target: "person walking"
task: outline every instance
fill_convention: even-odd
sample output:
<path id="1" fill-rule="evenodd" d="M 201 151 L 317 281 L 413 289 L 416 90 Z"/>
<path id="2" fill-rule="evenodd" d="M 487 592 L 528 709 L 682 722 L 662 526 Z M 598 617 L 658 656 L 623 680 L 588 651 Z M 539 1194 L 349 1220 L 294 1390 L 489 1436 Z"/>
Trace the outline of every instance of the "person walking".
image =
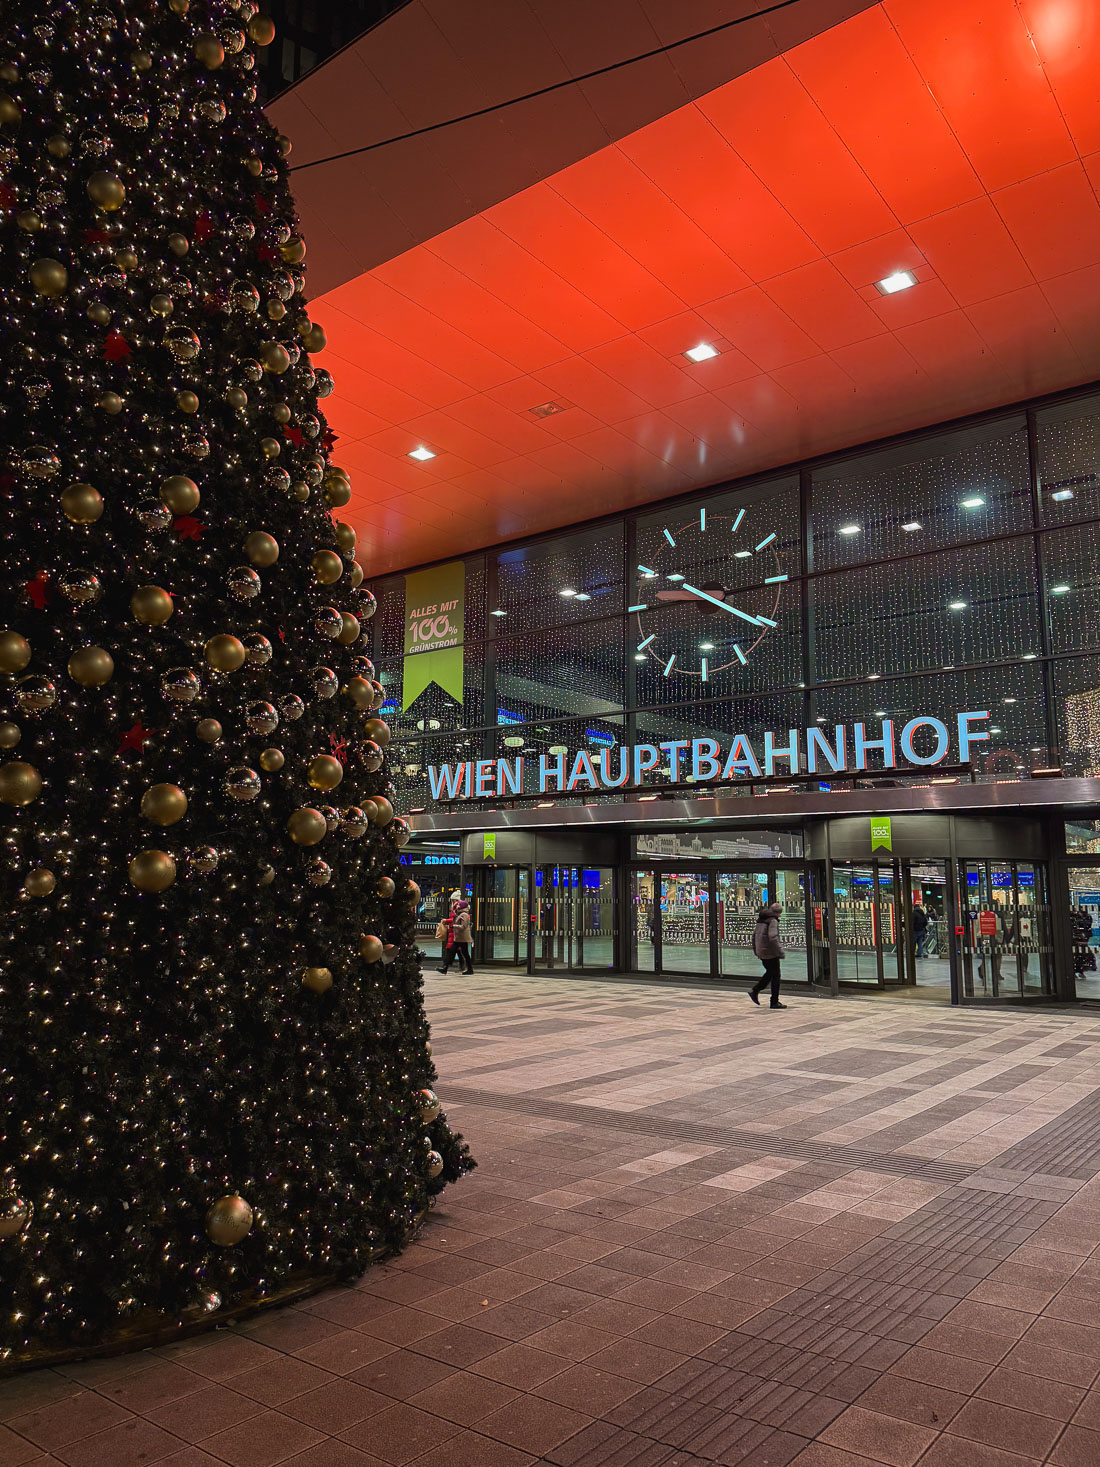
<path id="1" fill-rule="evenodd" d="M 758 914 L 752 942 L 753 951 L 763 964 L 764 970 L 763 977 L 751 988 L 749 996 L 754 1003 L 759 1004 L 759 993 L 770 984 L 771 993 L 770 1008 L 784 1010 L 787 1006 L 780 1002 L 779 996 L 781 977 L 780 960 L 787 955 L 779 939 L 779 917 L 783 910 L 782 904 L 776 902 L 761 907 Z"/>
<path id="2" fill-rule="evenodd" d="M 441 961 L 443 965 L 437 972 L 445 974 L 454 955 L 454 930 L 453 913 L 456 899 L 452 898 L 451 909 L 438 923 L 435 933 L 436 938 L 442 941 Z"/>
<path id="3" fill-rule="evenodd" d="M 925 956 L 925 950 L 929 935 L 929 914 L 921 902 L 918 900 L 913 903 L 912 910 L 912 929 L 915 942 L 915 957 L 922 960 Z"/>
<path id="4" fill-rule="evenodd" d="M 473 974 L 470 947 L 472 936 L 472 930 L 469 903 L 457 892 L 453 896 L 451 909 L 448 920 L 451 932 L 451 942 L 445 953 L 443 968 L 439 971 L 446 973 L 452 960 L 457 959 L 462 973 L 467 976 Z"/>

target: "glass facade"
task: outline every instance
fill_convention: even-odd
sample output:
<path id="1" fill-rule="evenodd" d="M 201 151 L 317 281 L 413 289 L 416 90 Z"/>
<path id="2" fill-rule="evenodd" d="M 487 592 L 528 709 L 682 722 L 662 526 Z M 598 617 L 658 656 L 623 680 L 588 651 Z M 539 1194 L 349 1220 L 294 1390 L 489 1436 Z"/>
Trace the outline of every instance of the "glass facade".
<path id="1" fill-rule="evenodd" d="M 1100 395 L 1075 396 L 786 472 L 714 489 L 522 544 L 466 557 L 463 688 L 448 692 L 434 683 L 403 708 L 404 576 L 372 582 L 380 607 L 368 630 L 398 757 L 392 762 L 400 809 L 441 808 L 428 787 L 428 766 L 520 755 L 525 758 L 524 798 L 537 799 L 537 756 L 558 750 L 599 752 L 629 744 L 711 736 L 725 747 L 734 735 L 892 717 L 897 725 L 916 714 L 952 718 L 959 709 L 991 709 L 991 741 L 961 778 L 1009 780 L 1059 763 L 1068 775 L 1100 773 Z M 691 786 L 664 761 L 642 776 L 648 788 Z M 555 804 L 622 799 L 618 792 L 554 795 Z"/>

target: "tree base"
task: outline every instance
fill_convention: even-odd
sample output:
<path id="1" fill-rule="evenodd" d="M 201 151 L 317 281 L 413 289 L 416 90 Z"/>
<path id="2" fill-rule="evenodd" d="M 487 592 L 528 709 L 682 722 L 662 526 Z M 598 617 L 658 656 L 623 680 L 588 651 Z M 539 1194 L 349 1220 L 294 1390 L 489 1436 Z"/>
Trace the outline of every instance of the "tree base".
<path id="1" fill-rule="evenodd" d="M 35 1345 L 13 1352 L 0 1362 L 0 1380 L 24 1371 L 121 1355 L 164 1346 L 247 1319 L 265 1310 L 281 1307 L 344 1281 L 349 1276 L 329 1273 L 299 1278 L 275 1293 L 246 1296 L 230 1306 L 208 1315 L 183 1316 L 168 1322 L 160 1315 L 150 1315 L 142 1319 L 129 1321 L 108 1340 L 95 1343 L 70 1346 Z M 416 1217 L 399 1247 L 379 1251 L 370 1268 L 395 1256 L 417 1235 L 427 1214 L 427 1208 Z"/>

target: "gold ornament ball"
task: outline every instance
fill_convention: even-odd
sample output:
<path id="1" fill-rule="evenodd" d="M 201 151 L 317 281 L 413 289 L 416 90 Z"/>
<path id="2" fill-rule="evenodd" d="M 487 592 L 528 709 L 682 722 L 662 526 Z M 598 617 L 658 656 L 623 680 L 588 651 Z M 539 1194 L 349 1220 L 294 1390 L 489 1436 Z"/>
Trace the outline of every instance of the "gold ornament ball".
<path id="1" fill-rule="evenodd" d="M 362 812 L 368 822 L 374 823 L 376 813 L 376 805 L 374 799 L 368 797 L 363 799 L 361 805 Z"/>
<path id="2" fill-rule="evenodd" d="M 364 935 L 361 940 L 361 954 L 365 961 L 369 963 L 379 962 L 382 958 L 383 946 L 381 939 L 374 935 Z"/>
<path id="3" fill-rule="evenodd" d="M 351 488 L 347 480 L 335 479 L 325 484 L 324 495 L 327 505 L 331 508 L 342 508 L 349 503 L 351 496 Z"/>
<path id="4" fill-rule="evenodd" d="M 6 1240 L 17 1236 L 25 1230 L 31 1221 L 32 1207 L 28 1202 L 20 1198 L 10 1196 L 0 1199 L 0 1240 Z"/>
<path id="5" fill-rule="evenodd" d="M 444 1168 L 444 1161 L 442 1155 L 437 1151 L 433 1149 L 428 1152 L 427 1165 L 428 1174 L 429 1178 L 434 1179 L 440 1175 Z"/>
<path id="6" fill-rule="evenodd" d="M 63 512 L 70 521 L 77 524 L 90 524 L 98 521 L 104 512 L 105 504 L 103 497 L 92 485 L 81 482 L 69 484 L 60 497 Z"/>
<path id="7" fill-rule="evenodd" d="M 428 1087 L 417 1092 L 415 1097 L 422 1121 L 427 1124 L 436 1120 L 441 1112 L 441 1105 L 434 1091 Z"/>
<path id="8" fill-rule="evenodd" d="M 248 402 L 247 394 L 242 388 L 234 386 L 228 389 L 225 395 L 228 403 L 236 409 L 242 409 L 246 407 Z"/>
<path id="9" fill-rule="evenodd" d="M 422 895 L 421 887 L 415 881 L 409 881 L 406 893 L 406 898 L 411 905 L 415 906 L 420 903 Z"/>
<path id="10" fill-rule="evenodd" d="M 44 867 L 40 867 L 29 872 L 24 881 L 24 888 L 29 895 L 36 897 L 46 896 L 52 893 L 56 886 L 56 877 L 51 869 Z"/>
<path id="11" fill-rule="evenodd" d="M 161 587 L 150 585 L 139 587 L 132 595 L 130 604 L 132 613 L 135 619 L 143 624 L 157 626 L 164 625 L 173 614 L 174 606 L 171 595 Z"/>
<path id="12" fill-rule="evenodd" d="M 281 320 L 286 314 L 286 307 L 282 302 L 276 299 L 268 300 L 266 309 L 269 319 L 274 320 Z"/>
<path id="13" fill-rule="evenodd" d="M 354 676 L 349 681 L 344 690 L 354 704 L 361 709 L 369 710 L 373 707 L 374 691 L 369 681 L 359 676 Z"/>
<path id="14" fill-rule="evenodd" d="M 16 125 L 20 122 L 22 115 L 22 110 L 18 103 L 7 93 L 0 93 L 0 124 Z"/>
<path id="15" fill-rule="evenodd" d="M 281 445 L 279 441 L 272 437 L 264 437 L 261 441 L 260 446 L 263 453 L 269 459 L 277 458 L 281 452 Z"/>
<path id="16" fill-rule="evenodd" d="M 312 355 L 320 354 L 327 347 L 327 335 L 319 324 L 313 324 L 304 339 L 307 351 Z"/>
<path id="17" fill-rule="evenodd" d="M 172 253 L 178 257 L 182 257 L 188 252 L 189 246 L 189 241 L 186 235 L 178 232 L 174 232 L 167 237 L 167 244 Z"/>
<path id="18" fill-rule="evenodd" d="M 165 293 L 157 293 L 150 300 L 149 307 L 152 314 L 162 317 L 166 317 L 172 314 L 174 308 L 172 298 Z"/>
<path id="19" fill-rule="evenodd" d="M 281 133 L 277 135 L 277 141 L 280 152 L 284 158 L 289 156 L 292 150 L 292 141 L 285 135 Z"/>
<path id="20" fill-rule="evenodd" d="M 293 486 L 292 492 L 294 499 L 301 503 L 308 501 L 310 497 L 310 486 L 301 480 Z"/>
<path id="21" fill-rule="evenodd" d="M 291 410 L 288 404 L 283 401 L 274 405 L 272 409 L 272 414 L 276 421 L 282 424 L 290 423 L 291 415 Z"/>
<path id="22" fill-rule="evenodd" d="M 277 772 L 283 768 L 285 763 L 285 756 L 281 750 L 273 747 L 265 750 L 261 753 L 259 761 L 262 770 L 266 772 Z"/>
<path id="23" fill-rule="evenodd" d="M 377 795 L 372 798 L 376 807 L 376 813 L 372 818 L 374 823 L 380 827 L 386 827 L 393 819 L 394 813 L 392 804 L 385 796 Z"/>
<path id="24" fill-rule="evenodd" d="M 71 144 L 65 136 L 58 134 L 49 138 L 46 145 L 48 151 L 53 157 L 60 158 L 68 157 L 71 152 Z"/>
<path id="25" fill-rule="evenodd" d="M 306 806 L 295 810 L 288 819 L 287 824 L 288 833 L 294 843 L 305 846 L 316 845 L 327 834 L 327 823 L 325 818 L 317 809 Z"/>
<path id="26" fill-rule="evenodd" d="M 389 726 L 381 719 L 373 718 L 366 721 L 364 725 L 364 733 L 366 737 L 384 748 L 389 744 L 391 736 Z"/>
<path id="27" fill-rule="evenodd" d="M 228 1194 L 216 1200 L 207 1211 L 205 1221 L 206 1233 L 211 1242 L 220 1247 L 229 1247 L 238 1244 L 248 1235 L 253 1223 L 253 1213 L 249 1204 L 237 1194 Z"/>
<path id="28" fill-rule="evenodd" d="M 151 822 L 164 827 L 170 826 L 180 820 L 187 813 L 188 801 L 185 792 L 174 784 L 162 783 L 148 787 L 142 798 L 140 807 L 142 816 Z"/>
<path id="29" fill-rule="evenodd" d="M 270 45 L 275 36 L 275 27 L 273 22 L 269 17 L 261 15 L 254 15 L 248 22 L 247 28 L 249 37 L 259 46 L 264 47 Z"/>
<path id="30" fill-rule="evenodd" d="M 36 212 L 27 210 L 16 214 L 16 223 L 21 230 L 33 234 L 42 228 L 42 219 Z"/>
<path id="31" fill-rule="evenodd" d="M 219 634 L 206 641 L 204 654 L 209 665 L 218 671 L 229 672 L 238 670 L 245 663 L 246 653 L 244 645 L 238 638 L 230 634 Z"/>
<path id="32" fill-rule="evenodd" d="M 262 567 L 269 567 L 278 560 L 280 547 L 276 539 L 269 533 L 262 531 L 253 531 L 246 538 L 243 548 L 252 564 Z"/>
<path id="33" fill-rule="evenodd" d="M 192 414 L 198 411 L 200 405 L 200 401 L 196 393 L 189 391 L 181 391 L 177 396 L 177 406 L 185 413 Z"/>
<path id="34" fill-rule="evenodd" d="M 201 496 L 198 486 L 186 475 L 173 475 L 163 479 L 158 493 L 162 503 L 176 516 L 191 514 L 199 505 Z"/>
<path id="35" fill-rule="evenodd" d="M 196 38 L 193 48 L 194 55 L 209 70 L 217 69 L 222 65 L 225 59 L 225 52 L 221 41 L 214 35 L 210 33 L 205 33 Z"/>
<path id="36" fill-rule="evenodd" d="M 169 9 L 174 13 L 181 16 L 186 15 L 189 9 L 190 0 L 168 0 Z"/>
<path id="37" fill-rule="evenodd" d="M 130 861 L 129 868 L 129 880 L 134 887 L 143 891 L 157 893 L 162 892 L 174 883 L 176 876 L 176 867 L 172 856 L 166 852 L 154 848 L 142 852 Z"/>
<path id="38" fill-rule="evenodd" d="M 333 584 L 340 579 L 344 569 L 342 558 L 333 551 L 322 550 L 315 553 L 311 558 L 311 568 L 317 582 L 323 585 Z"/>
<path id="39" fill-rule="evenodd" d="M 286 371 L 290 365 L 290 355 L 283 346 L 276 342 L 268 342 L 261 348 L 260 357 L 262 363 L 266 370 L 276 375 L 280 375 Z"/>
<path id="40" fill-rule="evenodd" d="M 352 589 L 357 588 L 361 585 L 364 578 L 364 574 L 362 566 L 357 561 L 353 561 L 349 574 L 349 579 Z"/>
<path id="41" fill-rule="evenodd" d="M 86 188 L 88 195 L 97 206 L 106 212 L 117 211 L 125 201 L 125 188 L 119 176 L 103 171 L 95 171 L 87 181 Z"/>
<path id="42" fill-rule="evenodd" d="M 357 534 L 353 527 L 343 522 L 336 522 L 335 527 L 335 535 L 339 549 L 346 555 L 353 555 L 356 546 Z"/>
<path id="43" fill-rule="evenodd" d="M 263 165 L 261 159 L 255 156 L 251 156 L 246 160 L 245 167 L 252 177 L 259 177 L 263 170 Z"/>
<path id="44" fill-rule="evenodd" d="M 48 298 L 57 298 L 64 294 L 68 286 L 69 277 L 67 269 L 60 261 L 50 258 L 43 258 L 35 261 L 30 268 L 31 283 L 39 294 Z"/>
<path id="45" fill-rule="evenodd" d="M 306 246 L 304 240 L 297 236 L 293 236 L 279 247 L 279 253 L 284 262 L 290 264 L 298 264 L 304 260 L 306 253 Z M 313 331 L 320 329 L 314 326 Z"/>
<path id="46" fill-rule="evenodd" d="M 22 761 L 11 761 L 0 766 L 0 803 L 17 807 L 29 805 L 40 795 L 43 785 L 41 777 L 35 766 Z"/>
<path id="47" fill-rule="evenodd" d="M 122 412 L 124 405 L 124 400 L 118 393 L 109 392 L 104 394 L 98 401 L 98 406 L 110 415 L 114 416 Z"/>
<path id="48" fill-rule="evenodd" d="M 308 780 L 312 787 L 321 790 L 330 790 L 336 788 L 342 781 L 344 772 L 342 764 L 332 756 L 322 754 L 314 757 L 308 766 Z"/>
<path id="49" fill-rule="evenodd" d="M 341 612 L 341 618 L 342 624 L 340 633 L 338 635 L 338 641 L 343 645 L 352 645 L 359 637 L 361 633 L 361 627 L 357 617 L 347 612 Z"/>
<path id="50" fill-rule="evenodd" d="M 376 884 L 376 889 L 377 895 L 383 899 L 389 899 L 393 897 L 395 893 L 395 884 L 391 878 L 387 877 L 381 877 Z"/>
<path id="51" fill-rule="evenodd" d="M 129 248 L 119 249 L 115 256 L 115 261 L 119 268 L 125 271 L 131 271 L 136 269 L 138 265 L 138 257 L 135 251 Z"/>
<path id="52" fill-rule="evenodd" d="M 96 324 L 105 327 L 110 324 L 112 318 L 109 308 L 101 302 L 93 302 L 87 309 L 86 314 L 88 318 Z"/>
<path id="53" fill-rule="evenodd" d="M 84 687 L 95 687 L 104 685 L 112 678 L 115 668 L 114 659 L 106 649 L 96 646 L 88 646 L 77 649 L 70 657 L 68 663 L 68 672 L 75 682 Z"/>
<path id="54" fill-rule="evenodd" d="M 332 986 L 333 978 L 330 968 L 315 966 L 305 968 L 302 973 L 302 984 L 316 994 L 323 994 Z"/>
<path id="55" fill-rule="evenodd" d="M 149 52 L 141 50 L 135 50 L 131 55 L 131 63 L 136 71 L 143 72 L 151 69 L 153 62 L 153 58 Z"/>
<path id="56" fill-rule="evenodd" d="M 31 645 L 21 634 L 12 630 L 2 630 L 0 634 L 0 672 L 13 673 L 20 671 L 27 666 L 31 657 Z"/>
<path id="57" fill-rule="evenodd" d="M 21 738 L 21 731 L 18 725 L 9 721 L 0 722 L 0 749 L 8 750 L 17 746 Z"/>
<path id="58" fill-rule="evenodd" d="M 211 744 L 218 742 L 222 736 L 223 731 L 221 723 L 213 718 L 203 718 L 196 723 L 196 735 L 201 741 Z"/>

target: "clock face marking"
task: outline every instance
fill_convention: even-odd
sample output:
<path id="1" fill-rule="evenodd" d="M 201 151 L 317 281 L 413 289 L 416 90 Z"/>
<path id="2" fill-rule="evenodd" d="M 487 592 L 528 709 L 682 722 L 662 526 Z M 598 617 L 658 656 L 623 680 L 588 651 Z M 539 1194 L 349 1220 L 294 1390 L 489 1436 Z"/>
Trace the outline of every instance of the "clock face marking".
<path id="1" fill-rule="evenodd" d="M 744 506 L 731 515 L 709 515 L 703 506 L 696 517 L 678 526 L 660 528 L 662 541 L 653 555 L 655 565 L 637 564 L 640 581 L 659 581 L 650 598 L 627 607 L 637 617 L 640 639 L 637 644 L 638 661 L 652 657 L 666 679 L 675 673 L 709 683 L 715 673 L 745 665 L 768 632 L 775 628 L 782 588 L 789 578 L 779 555 L 778 533 L 771 529 L 753 542 L 741 529 L 748 509 Z M 710 640 L 697 643 L 699 651 L 715 655 L 696 657 L 696 649 L 676 644 L 677 634 L 699 636 L 705 629 L 679 617 L 651 632 L 644 624 L 644 614 L 678 603 L 695 608 L 699 619 L 716 617 L 721 626 L 709 634 Z M 755 635 L 731 641 L 715 654 L 714 640 L 733 630 L 732 622 L 752 629 Z M 727 534 L 740 545 L 726 549 L 717 536 Z M 681 567 L 685 564 L 699 567 L 691 580 Z M 717 570 L 723 581 L 702 579 Z M 719 611 L 732 619 L 724 623 Z"/>

